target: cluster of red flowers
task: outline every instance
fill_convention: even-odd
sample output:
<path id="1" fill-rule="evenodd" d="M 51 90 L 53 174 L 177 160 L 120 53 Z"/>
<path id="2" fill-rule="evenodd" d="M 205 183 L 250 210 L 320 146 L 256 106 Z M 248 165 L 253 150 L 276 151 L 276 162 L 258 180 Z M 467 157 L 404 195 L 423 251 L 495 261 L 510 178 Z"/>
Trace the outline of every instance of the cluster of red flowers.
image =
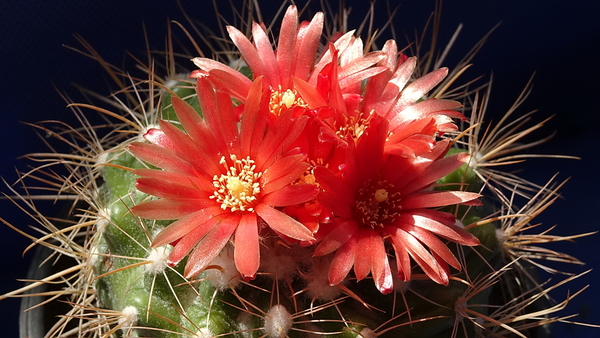
<path id="1" fill-rule="evenodd" d="M 362 41 L 351 33 L 340 34 L 319 53 L 324 17 L 320 12 L 309 22 L 299 23 L 297 9 L 291 5 L 284 16 L 275 51 L 263 25 L 254 23 L 251 41 L 234 27 L 228 27 L 229 34 L 252 73 L 252 79 L 225 65 L 205 57 L 192 60 L 200 68 L 191 74 L 197 81 L 197 90 L 202 116 L 181 99 L 174 97 L 172 101 L 180 126 L 164 121 L 143 135 L 148 142 L 133 143 L 129 149 L 138 158 L 160 169 L 136 169 L 138 190 L 158 198 L 136 205 L 132 211 L 140 217 L 157 220 L 175 220 L 154 238 L 152 246 L 173 245 L 168 264 L 175 265 L 189 255 L 184 275 L 189 278 L 204 270 L 226 245 L 233 243 L 235 266 L 245 279 L 253 279 L 260 268 L 260 238 L 275 234 L 288 243 L 314 247 L 314 256 L 332 255 L 328 278 L 331 285 L 341 283 L 353 268 L 357 281 L 371 275 L 378 289 L 385 294 L 393 289 L 391 262 L 396 262 L 399 279 L 410 280 L 413 260 L 435 283 L 448 284 L 451 266 L 460 270 L 460 264 L 445 242 L 469 246 L 478 245 L 478 239 L 459 226 L 453 214 L 439 210 L 443 206 L 478 203 L 479 194 L 460 191 L 439 191 L 431 189 L 436 181 L 461 166 L 467 155 L 446 156 L 450 142 L 442 136 L 445 132 L 458 130 L 452 119 L 464 117 L 455 110 L 460 103 L 424 96 L 447 75 L 447 69 L 439 69 L 417 79 L 412 78 L 417 59 L 400 54 L 394 41 L 388 41 L 381 51 L 365 53 Z"/>

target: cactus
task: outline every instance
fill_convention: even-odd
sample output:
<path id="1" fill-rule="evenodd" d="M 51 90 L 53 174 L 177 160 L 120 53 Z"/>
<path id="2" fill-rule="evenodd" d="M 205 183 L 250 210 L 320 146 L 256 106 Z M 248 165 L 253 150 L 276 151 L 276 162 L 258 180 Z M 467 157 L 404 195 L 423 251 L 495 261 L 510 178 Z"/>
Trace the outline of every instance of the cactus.
<path id="1" fill-rule="evenodd" d="M 59 228 L 45 215 L 33 215 L 47 228 L 42 236 L 32 240 L 76 261 L 75 265 L 2 297 L 16 295 L 51 281 L 62 281 L 63 289 L 48 294 L 67 301 L 71 308 L 48 332 L 48 337 L 308 337 L 322 335 L 337 337 L 548 337 L 547 324 L 564 319 L 555 315 L 576 293 L 558 304 L 548 304 L 547 292 L 579 276 L 571 276 L 553 286 L 541 284 L 535 275 L 541 259 L 580 263 L 576 258 L 527 244 L 576 239 L 587 234 L 564 237 L 524 232 L 536 228 L 531 220 L 558 198 L 561 185 L 551 181 L 542 186 L 494 171 L 486 164 L 510 164 L 511 158 L 501 157 L 529 146 L 514 143 L 542 125 L 503 133 L 511 112 L 488 134 L 479 130 L 487 100 L 453 95 L 447 90 L 466 65 L 452 72 L 443 67 L 417 77 L 418 59 L 402 54 L 393 40 L 386 41 L 382 49 L 365 52 L 363 41 L 352 31 L 326 36 L 327 43 L 321 47 L 325 17 L 321 12 L 301 24 L 296 6 L 289 6 L 283 16 L 278 39 L 271 41 L 260 24 L 248 24 L 253 40 L 231 26 L 227 30 L 241 57 L 235 68 L 202 56 L 191 59 L 197 69 L 183 76 L 167 73 L 168 81 L 160 82 L 148 66 L 149 80 L 135 79 L 119 93 L 133 100 L 114 99 L 121 112 L 89 104 L 71 104 L 75 114 L 92 109 L 113 120 L 107 131 L 96 128 L 71 128 L 64 133 L 43 126 L 43 130 L 76 146 L 73 154 L 45 155 L 51 164 L 67 166 L 70 176 L 48 176 L 58 195 L 68 192 L 78 197 L 69 225 Z M 25 203 L 31 203 L 14 189 L 12 194 Z M 42 167 L 27 174 L 42 177 Z M 458 100 L 479 103 L 465 108 Z M 520 207 L 519 196 L 529 200 Z"/>

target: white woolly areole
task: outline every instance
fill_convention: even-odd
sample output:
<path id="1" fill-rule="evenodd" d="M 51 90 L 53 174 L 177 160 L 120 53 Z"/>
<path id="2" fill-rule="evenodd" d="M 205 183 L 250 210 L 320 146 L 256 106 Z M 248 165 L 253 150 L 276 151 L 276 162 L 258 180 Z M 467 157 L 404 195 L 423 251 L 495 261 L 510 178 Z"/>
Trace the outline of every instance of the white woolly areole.
<path id="1" fill-rule="evenodd" d="M 213 338 L 214 336 L 210 330 L 211 329 L 205 328 L 203 328 L 199 330 L 194 337 L 195 338 Z"/>
<path id="2" fill-rule="evenodd" d="M 503 230 L 498 228 L 495 230 L 495 234 L 497 239 L 499 243 L 504 243 L 506 241 L 506 237 L 507 237 Z"/>
<path id="3" fill-rule="evenodd" d="M 95 266 L 98 260 L 99 256 L 99 244 L 100 240 L 98 239 L 99 240 L 95 240 L 92 245 L 89 252 L 89 263 L 91 266 Z"/>
<path id="4" fill-rule="evenodd" d="M 96 156 L 95 164 L 101 167 L 102 169 L 102 165 L 107 163 L 108 161 L 108 152 L 105 151 L 100 153 Z"/>
<path id="5" fill-rule="evenodd" d="M 106 208 L 103 208 L 99 210 L 96 223 L 95 225 L 96 227 L 96 232 L 101 234 L 109 223 L 111 218 L 111 214 L 110 210 Z"/>
<path id="6" fill-rule="evenodd" d="M 377 336 L 377 335 L 374 331 L 369 328 L 365 328 L 360 332 L 360 336 L 364 338 L 376 338 Z"/>
<path id="7" fill-rule="evenodd" d="M 232 288 L 236 288 L 242 281 L 232 256 L 232 250 L 226 246 L 218 256 L 209 264 L 215 266 L 215 268 L 210 268 L 205 271 L 207 278 L 216 289 L 220 291 Z"/>
<path id="8" fill-rule="evenodd" d="M 404 294 L 409 287 L 410 285 L 410 281 L 404 281 L 398 278 L 394 278 L 393 283 L 393 289 L 394 291 L 399 293 Z"/>
<path id="9" fill-rule="evenodd" d="M 285 337 L 292 326 L 293 320 L 292 315 L 288 312 L 284 306 L 279 304 L 272 307 L 268 312 L 264 320 L 265 324 L 264 330 L 268 337 L 275 338 Z"/>
<path id="10" fill-rule="evenodd" d="M 138 316 L 138 310 L 133 306 L 126 306 L 121 312 L 121 316 L 118 320 L 118 324 L 120 325 L 123 332 L 125 332 L 129 330 L 135 325 L 136 325 Z"/>
<path id="11" fill-rule="evenodd" d="M 151 263 L 145 265 L 147 272 L 155 275 L 162 272 L 166 269 L 167 265 L 167 260 L 172 248 L 170 245 L 166 245 L 159 247 L 150 249 L 150 252 L 146 259 Z"/>
<path id="12" fill-rule="evenodd" d="M 238 323 L 239 331 L 240 333 L 243 338 L 252 338 L 252 334 L 254 326 L 253 327 L 253 322 L 254 318 L 246 312 L 241 312 L 236 319 L 237 325 Z"/>
<path id="13" fill-rule="evenodd" d="M 330 286 L 328 279 L 328 273 L 329 265 L 329 260 L 326 261 L 314 259 L 314 263 L 309 272 L 304 275 L 306 282 L 306 287 L 309 297 L 321 301 L 330 301 L 337 298 L 341 293 L 341 289 L 336 286 Z"/>
<path id="14" fill-rule="evenodd" d="M 261 260 L 260 265 L 263 272 L 275 280 L 281 280 L 287 278 L 293 278 L 298 273 L 297 268 L 300 264 L 304 262 L 305 258 L 310 257 L 312 253 L 308 249 L 297 246 L 292 246 L 291 249 L 275 242 L 271 242 L 261 247 Z"/>

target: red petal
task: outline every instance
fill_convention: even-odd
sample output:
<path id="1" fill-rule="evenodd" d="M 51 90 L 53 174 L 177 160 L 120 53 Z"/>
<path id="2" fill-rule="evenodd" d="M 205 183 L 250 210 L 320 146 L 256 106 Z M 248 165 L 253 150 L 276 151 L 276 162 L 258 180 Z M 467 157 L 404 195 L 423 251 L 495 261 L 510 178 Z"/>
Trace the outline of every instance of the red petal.
<path id="1" fill-rule="evenodd" d="M 156 220 L 167 220 L 178 219 L 197 211 L 210 205 L 214 205 L 214 201 L 207 199 L 206 203 L 200 203 L 205 200 L 191 199 L 179 199 L 175 200 L 171 199 L 159 199 L 145 202 L 135 206 L 131 209 L 132 213 L 140 217 Z"/>
<path id="2" fill-rule="evenodd" d="M 315 185 L 311 184 L 297 184 L 286 186 L 263 197 L 262 202 L 268 205 L 276 207 L 283 207 L 307 202 L 315 198 L 319 192 L 319 188 Z"/>
<path id="3" fill-rule="evenodd" d="M 429 208 L 460 204 L 474 200 L 482 196 L 476 193 L 461 191 L 425 191 L 410 194 L 402 199 L 401 204 L 404 210 L 410 209 Z"/>
<path id="4" fill-rule="evenodd" d="M 246 280 L 253 279 L 259 267 L 260 261 L 259 243 L 258 232 L 258 227 L 256 214 L 252 213 L 247 213 L 242 216 L 235 232 L 235 240 L 234 259 L 237 270 L 239 271 Z"/>
<path id="5" fill-rule="evenodd" d="M 152 247 L 158 247 L 172 242 L 185 236 L 193 231 L 203 231 L 199 228 L 205 229 L 205 232 L 211 229 L 206 229 L 208 222 L 213 218 L 227 212 L 218 207 L 209 207 L 195 212 L 172 223 L 160 232 L 152 242 Z"/>
<path id="6" fill-rule="evenodd" d="M 294 77 L 307 80 L 310 73 L 315 62 L 317 49 L 318 49 L 323 28 L 324 16 L 322 12 L 317 12 L 307 27 L 300 32 L 301 39 L 295 54 L 294 71 Z"/>
<path id="7" fill-rule="evenodd" d="M 217 218 L 213 218 L 198 226 L 188 233 L 183 236 L 175 245 L 168 258 L 168 264 L 172 266 L 176 265 L 200 242 L 202 238 L 214 228 L 218 226 L 221 221 Z"/>
<path id="8" fill-rule="evenodd" d="M 339 87 L 343 89 L 356 84 L 360 84 L 362 81 L 370 78 L 387 70 L 387 68 L 383 67 L 372 67 L 374 68 L 365 69 L 345 77 L 339 76 L 340 80 L 339 81 Z"/>
<path id="9" fill-rule="evenodd" d="M 244 34 L 236 28 L 231 26 L 227 26 L 227 30 L 231 39 L 238 48 L 244 59 L 253 73 L 254 77 L 265 75 L 265 70 L 259 54 L 256 48 Z"/>
<path id="10" fill-rule="evenodd" d="M 393 290 L 393 279 L 383 239 L 382 239 L 381 235 L 374 230 L 369 230 L 370 254 L 371 255 L 370 262 L 370 268 L 375 285 L 382 294 L 387 294 Z"/>
<path id="11" fill-rule="evenodd" d="M 448 68 L 439 68 L 417 79 L 413 82 L 408 85 L 401 93 L 398 103 L 407 104 L 413 103 L 420 99 L 444 79 L 448 73 Z"/>
<path id="12" fill-rule="evenodd" d="M 141 177 L 136 179 L 136 186 L 138 190 L 157 197 L 179 199 L 183 198 L 196 199 L 206 199 L 210 194 L 203 190 L 201 190 L 186 182 L 188 184 L 181 184 L 170 181 L 167 181 L 163 179 L 147 177 Z"/>
<path id="13" fill-rule="evenodd" d="M 263 65 L 264 72 L 266 73 L 263 75 L 269 79 L 268 84 L 274 88 L 278 88 L 281 84 L 277 62 L 271 42 L 262 27 L 256 23 L 252 23 L 252 32 L 254 43 L 260 59 Z"/>
<path id="14" fill-rule="evenodd" d="M 449 283 L 448 277 L 438 263 L 434 256 L 431 255 L 416 238 L 399 228 L 391 229 L 391 227 L 386 227 L 386 229 L 391 236 L 392 241 L 397 241 L 403 244 L 411 256 L 419 265 L 430 278 L 439 284 L 446 285 Z"/>
<path id="15" fill-rule="evenodd" d="M 144 139 L 153 144 L 169 149 L 173 150 L 176 148 L 173 144 L 161 129 L 151 128 L 143 135 Z"/>
<path id="16" fill-rule="evenodd" d="M 327 101 L 319 93 L 314 86 L 303 80 L 296 78 L 293 79 L 295 89 L 297 90 L 299 94 L 309 107 L 314 109 L 323 106 L 327 106 Z"/>
<path id="17" fill-rule="evenodd" d="M 302 241 L 314 240 L 312 233 L 301 223 L 295 220 L 289 216 L 263 203 L 262 203 L 255 207 L 256 212 L 272 229 L 289 237 L 295 239 Z"/>
<path id="18" fill-rule="evenodd" d="M 293 62 L 295 57 L 294 50 L 296 43 L 298 24 L 298 14 L 296 6 L 293 5 L 288 7 L 282 21 L 277 48 L 277 57 L 278 67 L 280 71 L 280 76 L 282 89 L 288 89 L 293 85 L 291 75 Z"/>
<path id="19" fill-rule="evenodd" d="M 206 58 L 194 58 L 192 60 L 197 67 L 209 73 L 214 70 L 218 70 L 220 72 L 216 72 L 217 78 L 224 83 L 222 84 L 235 83 L 235 86 L 229 88 L 233 93 L 237 93 L 236 99 L 237 98 L 245 101 L 252 81 L 244 75 L 228 66 L 220 62 Z M 228 76 L 224 76 L 223 72 L 228 74 Z"/>
<path id="20" fill-rule="evenodd" d="M 313 256 L 322 256 L 330 253 L 338 249 L 348 241 L 357 231 L 359 226 L 357 222 L 353 218 L 341 223 L 336 227 L 326 236 L 322 240 L 314 251 Z"/>
<path id="21" fill-rule="evenodd" d="M 152 165 L 170 171 L 182 173 L 189 175 L 195 175 L 196 172 L 192 165 L 191 165 L 171 151 L 153 144 L 134 142 L 129 145 L 129 149 L 133 154 L 136 157 Z"/>
<path id="22" fill-rule="evenodd" d="M 264 138 L 263 142 L 258 145 L 258 149 L 256 155 L 257 169 L 263 170 L 273 164 L 273 162 L 289 151 L 292 144 L 303 132 L 308 120 L 308 116 L 300 116 L 295 119 L 291 117 L 295 109 L 288 109 L 275 119 L 268 130 L 267 134 Z"/>
<path id="23" fill-rule="evenodd" d="M 347 204 L 349 205 L 354 203 L 354 198 L 355 193 L 348 186 L 344 180 L 337 176 L 332 173 L 328 168 L 322 167 L 317 167 L 314 171 L 315 178 L 320 185 L 323 190 L 328 193 L 334 195 L 338 196 L 339 203 Z"/>
<path id="24" fill-rule="evenodd" d="M 353 213 L 352 208 L 353 204 L 348 204 L 341 200 L 343 195 L 324 192 L 321 192 L 317 197 L 318 202 L 328 209 L 332 211 L 336 216 L 343 217 L 348 219 L 353 218 Z"/>
<path id="25" fill-rule="evenodd" d="M 191 278 L 204 270 L 220 252 L 230 239 L 240 221 L 240 216 L 236 215 L 232 215 L 225 219 L 209 233 L 208 233 L 196 247 L 189 258 L 184 271 L 185 278 Z"/>
<path id="26" fill-rule="evenodd" d="M 263 172 L 261 180 L 263 185 L 262 190 L 263 194 L 268 194 L 290 184 L 299 178 L 310 166 L 308 163 L 304 162 L 307 155 L 299 154 L 297 155 L 287 156 L 277 160 Z"/>
<path id="27" fill-rule="evenodd" d="M 372 253 L 374 249 L 371 245 L 371 242 L 369 238 L 369 231 L 366 229 L 359 229 L 355 234 L 357 237 L 357 248 L 361 248 L 359 253 L 358 251 L 354 261 L 354 270 L 357 281 L 359 281 L 367 277 L 371 270 L 371 260 L 375 257 L 373 257 Z"/>
<path id="28" fill-rule="evenodd" d="M 334 257 L 331 263 L 328 273 L 328 278 L 330 285 L 336 285 L 342 282 L 345 278 L 351 269 L 354 264 L 356 258 L 357 242 L 357 238 L 356 234 L 340 248 L 336 252 Z"/>
<path id="29" fill-rule="evenodd" d="M 421 210 L 413 210 L 402 215 L 399 220 L 398 223 L 412 224 L 458 244 L 468 246 L 475 246 L 480 244 L 479 239 L 467 231 L 455 225 L 455 219 L 453 215 L 447 213 L 431 210 L 423 209 Z M 441 219 L 435 214 L 445 214 L 449 216 L 448 219 Z"/>
<path id="30" fill-rule="evenodd" d="M 253 156 L 252 150 L 259 140 L 261 141 L 264 136 L 264 131 L 268 112 L 261 109 L 261 98 L 263 94 L 262 87 L 262 77 L 257 77 L 250 88 L 247 98 L 244 98 L 245 102 L 241 118 L 240 141 L 241 153 L 243 157 L 249 156 Z"/>
<path id="31" fill-rule="evenodd" d="M 215 158 L 206 152 L 204 148 L 199 145 L 199 143 L 195 142 L 178 128 L 171 124 L 170 123 L 161 121 L 161 128 L 165 134 L 173 144 L 176 150 L 176 154 L 187 162 L 193 165 L 198 172 L 207 173 L 214 173 L 219 172 L 220 169 L 214 161 Z"/>
<path id="32" fill-rule="evenodd" d="M 404 224 L 402 227 L 403 229 L 417 238 L 424 244 L 434 253 L 436 254 L 442 259 L 455 268 L 459 270 L 462 268 L 460 264 L 454 255 L 450 250 L 441 240 L 431 233 L 419 227 Z"/>
<path id="33" fill-rule="evenodd" d="M 459 153 L 454 155 L 439 159 L 433 162 L 420 174 L 408 184 L 400 189 L 403 195 L 405 196 L 409 194 L 433 183 L 437 180 L 449 174 L 460 167 L 469 157 L 469 155 L 465 153 Z M 438 143 L 434 152 L 443 144 L 439 142 Z"/>
<path id="34" fill-rule="evenodd" d="M 181 173 L 163 170 L 151 169 L 136 169 L 132 172 L 136 175 L 147 178 L 153 178 L 165 181 L 169 181 L 178 184 L 186 184 L 191 187 L 208 192 L 212 193 L 214 190 L 214 186 L 212 182 L 212 176 L 210 181 L 198 173 L 194 176 Z"/>
<path id="35" fill-rule="evenodd" d="M 410 281 L 412 274 L 410 257 L 407 249 L 403 242 L 392 236 L 390 236 L 393 248 L 394 248 L 397 266 L 398 272 L 398 277 L 403 279 L 405 281 Z M 390 233 L 390 232 L 386 226 L 386 232 Z M 395 230 L 391 231 L 395 233 Z"/>

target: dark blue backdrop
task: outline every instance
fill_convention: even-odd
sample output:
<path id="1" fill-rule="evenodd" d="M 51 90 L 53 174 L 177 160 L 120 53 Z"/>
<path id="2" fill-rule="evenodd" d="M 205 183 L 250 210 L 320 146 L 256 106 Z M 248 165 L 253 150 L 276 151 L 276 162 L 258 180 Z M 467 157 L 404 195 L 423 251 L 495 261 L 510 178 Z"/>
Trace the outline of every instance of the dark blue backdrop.
<path id="1" fill-rule="evenodd" d="M 556 114 L 547 130 L 558 129 L 555 139 L 538 148 L 538 152 L 568 154 L 583 157 L 580 161 L 556 160 L 529 161 L 523 175 L 541 183 L 560 170 L 560 178 L 573 177 L 562 192 L 566 199 L 559 201 L 538 220 L 547 225 L 560 224 L 554 232 L 564 235 L 598 230 L 599 185 L 595 166 L 600 153 L 593 134 L 598 125 L 600 100 L 597 83 L 600 73 L 598 66 L 600 37 L 599 2 L 584 0 L 559 1 L 555 0 L 445 0 L 444 5 L 442 39 L 447 38 L 461 21 L 465 26 L 453 54 L 457 58 L 498 22 L 503 22 L 476 58 L 475 65 L 467 75 L 473 77 L 494 72 L 493 110 L 499 112 L 508 108 L 532 74 L 536 72 L 533 93 L 521 112 L 540 108 L 539 118 Z M 19 155 L 45 149 L 40 139 L 35 136 L 33 129 L 18 121 L 33 122 L 46 119 L 72 120 L 71 114 L 55 88 L 77 97 L 73 83 L 104 94 L 109 93 L 110 81 L 97 63 L 63 47 L 63 45 L 78 46 L 73 34 L 80 34 L 109 62 L 119 65 L 125 60 L 125 50 L 142 57 L 145 49 L 142 26 L 143 22 L 151 38 L 151 47 L 162 48 L 168 19 L 183 19 L 175 1 L 93 1 L 67 0 L 52 2 L 41 0 L 23 0 L 3 3 L 0 12 L 0 37 L 2 61 L 0 65 L 0 124 L 3 128 L 0 140 L 1 176 L 10 182 L 16 180 L 15 167 L 25 170 L 26 161 L 16 159 Z M 596 269 L 585 277 L 560 290 L 559 295 L 565 295 L 568 289 L 574 291 L 587 284 L 593 285 L 569 306 L 569 312 L 580 312 L 578 320 L 600 323 L 600 258 L 596 245 L 599 235 L 578 240 L 576 244 L 561 245 L 559 249 L 574 255 L 587 263 L 587 267 L 563 267 L 575 272 L 591 267 Z M 21 255 L 22 249 L 30 242 L 0 224 L 1 275 L 0 294 L 21 286 L 15 279 L 24 277 L 31 254 Z M 402 1 L 395 25 L 397 30 L 410 32 L 421 28 L 434 6 L 434 0 L 422 1 Z M 17 337 L 18 300 L 8 299 L 0 302 L 0 321 L 3 325 L 2 337 Z M 189 14 L 209 25 L 215 24 L 211 1 L 181 1 Z M 33 224 L 6 201 L 0 201 L 0 216 L 23 228 Z M 592 337 L 600 332 L 585 327 L 559 326 L 555 337 Z M 352 1 L 354 19 L 360 19 L 368 6 L 366 1 Z M 385 3 L 377 3 L 381 12 L 385 10 Z"/>

